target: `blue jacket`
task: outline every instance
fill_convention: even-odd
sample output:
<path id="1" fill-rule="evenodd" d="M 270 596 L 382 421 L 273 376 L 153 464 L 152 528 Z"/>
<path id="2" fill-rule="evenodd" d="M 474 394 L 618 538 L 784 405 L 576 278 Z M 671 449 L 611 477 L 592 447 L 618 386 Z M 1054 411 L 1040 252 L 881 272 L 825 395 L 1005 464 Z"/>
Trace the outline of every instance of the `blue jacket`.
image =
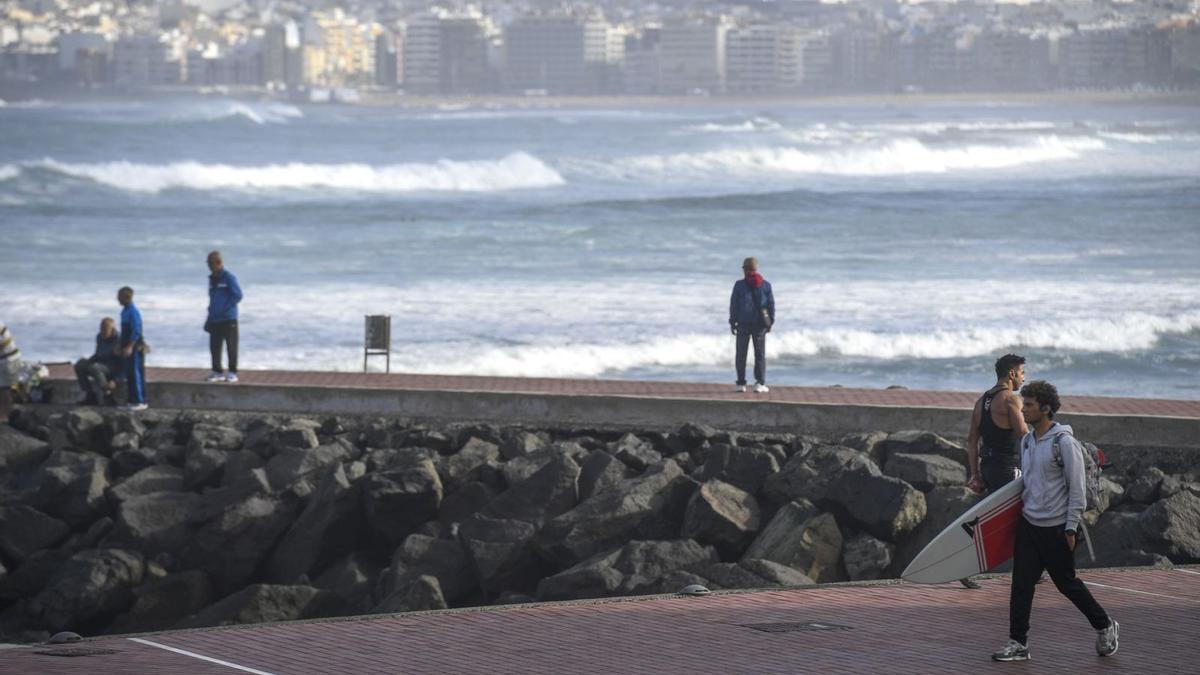
<path id="1" fill-rule="evenodd" d="M 142 318 L 140 312 L 135 304 L 131 303 L 123 307 L 120 318 L 121 323 L 120 338 L 120 343 L 123 349 L 126 345 L 135 344 L 139 340 L 143 338 L 143 333 Z"/>
<path id="2" fill-rule="evenodd" d="M 230 321 L 238 319 L 238 304 L 244 297 L 235 275 L 225 268 L 218 275 L 209 277 L 209 292 L 208 321 Z"/>
<path id="3" fill-rule="evenodd" d="M 94 354 L 88 359 L 93 363 L 98 363 L 107 367 L 113 372 L 119 372 L 122 364 L 122 357 L 120 351 L 120 334 L 115 334 L 106 339 L 99 332 L 96 337 L 96 345 Z"/>
<path id="4" fill-rule="evenodd" d="M 757 289 L 753 289 L 742 279 L 735 283 L 731 294 L 729 320 L 731 325 L 744 329 L 755 331 L 764 329 L 759 308 L 765 308 L 773 324 L 775 319 L 775 304 L 772 289 L 770 282 L 764 280 L 763 285 Z"/>

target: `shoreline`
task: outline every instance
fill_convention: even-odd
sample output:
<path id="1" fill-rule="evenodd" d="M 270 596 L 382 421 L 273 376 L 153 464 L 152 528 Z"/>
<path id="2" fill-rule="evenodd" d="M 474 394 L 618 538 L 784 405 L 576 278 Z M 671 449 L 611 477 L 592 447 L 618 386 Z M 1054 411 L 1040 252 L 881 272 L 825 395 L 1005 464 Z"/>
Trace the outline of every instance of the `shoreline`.
<path id="1" fill-rule="evenodd" d="M 24 88 L 14 91 L 0 83 L 0 101 L 18 105 L 32 101 L 76 102 L 85 101 L 132 101 L 197 97 L 236 100 L 264 100 L 301 105 L 343 105 L 371 108 L 393 108 L 409 110 L 502 109 L 552 110 L 694 108 L 737 109 L 752 107 L 818 108 L 851 105 L 892 107 L 897 106 L 1074 104 L 1117 105 L 1146 104 L 1200 106 L 1200 90 L 1160 91 L 1125 91 L 1121 90 L 969 93 L 906 93 L 683 96 L 675 95 L 527 96 L 500 94 L 444 95 L 409 95 L 387 91 L 356 90 L 358 101 L 313 102 L 300 100 L 260 87 L 164 87 L 132 90 L 113 88 L 86 90 L 70 87 Z"/>

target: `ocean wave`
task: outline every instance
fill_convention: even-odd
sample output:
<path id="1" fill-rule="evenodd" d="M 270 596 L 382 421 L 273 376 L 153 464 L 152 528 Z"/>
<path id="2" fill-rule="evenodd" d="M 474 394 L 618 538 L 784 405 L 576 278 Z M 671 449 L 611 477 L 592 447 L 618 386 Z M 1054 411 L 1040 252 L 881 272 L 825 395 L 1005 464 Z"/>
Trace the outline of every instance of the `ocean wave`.
<path id="1" fill-rule="evenodd" d="M 772 119 L 760 116 L 756 116 L 742 122 L 729 124 L 713 123 L 707 123 L 699 125 L 693 125 L 686 128 L 687 131 L 713 133 L 744 133 L 777 131 L 783 128 L 779 123 Z"/>
<path id="2" fill-rule="evenodd" d="M 790 147 L 763 147 L 665 155 L 644 155 L 615 160 L 605 165 L 593 164 L 592 168 L 615 178 L 637 178 L 671 176 L 685 177 L 697 174 L 815 174 L 849 176 L 879 176 L 917 174 L 941 174 L 962 171 L 1001 169 L 1060 160 L 1077 159 L 1085 153 L 1106 148 L 1104 142 L 1096 139 L 1043 136 L 1026 143 L 1011 145 L 964 145 L 953 147 L 932 147 L 912 138 L 899 139 L 877 146 L 822 152 Z"/>
<path id="3" fill-rule="evenodd" d="M 133 192 L 156 193 L 171 189 L 210 190 L 228 189 L 243 190 L 269 190 L 325 188 L 350 191 L 397 193 L 432 191 L 453 192 L 489 192 L 558 186 L 566 182 L 559 173 L 534 156 L 524 153 L 514 153 L 497 160 L 454 161 L 444 160 L 431 163 L 417 163 L 376 166 L 355 163 L 339 164 L 318 164 L 296 163 L 249 166 L 185 162 L 157 165 L 121 161 L 89 164 L 60 162 L 52 159 L 22 164 L 24 168 L 40 169 L 89 180 L 114 188 Z"/>
<path id="4" fill-rule="evenodd" d="M 1002 330 L 989 329 L 945 330 L 917 333 L 890 333 L 851 329 L 828 329 L 773 332 L 770 347 L 772 358 L 850 357 L 889 361 L 904 359 L 946 359 L 988 356 L 1008 350 L 1043 349 L 1090 353 L 1125 353 L 1150 349 L 1163 335 L 1200 330 L 1200 313 L 1175 318 L 1137 314 L 1111 319 L 1075 320 L 1029 325 Z M 589 377 L 642 368 L 715 367 L 728 366 L 732 353 L 730 336 L 688 334 L 620 344 L 590 343 L 474 347 L 409 347 L 393 359 L 393 366 L 403 371 L 502 376 Z"/>
<path id="5" fill-rule="evenodd" d="M 20 174 L 20 170 L 18 167 L 10 165 L 0 166 L 0 181 L 6 181 L 16 177 Z"/>
<path id="6" fill-rule="evenodd" d="M 169 120 L 177 122 L 198 122 L 220 121 L 234 119 L 244 119 L 259 125 L 272 124 L 285 124 L 295 119 L 304 118 L 304 113 L 294 105 L 279 103 L 252 103 L 230 100 L 191 106 L 169 115 Z"/>

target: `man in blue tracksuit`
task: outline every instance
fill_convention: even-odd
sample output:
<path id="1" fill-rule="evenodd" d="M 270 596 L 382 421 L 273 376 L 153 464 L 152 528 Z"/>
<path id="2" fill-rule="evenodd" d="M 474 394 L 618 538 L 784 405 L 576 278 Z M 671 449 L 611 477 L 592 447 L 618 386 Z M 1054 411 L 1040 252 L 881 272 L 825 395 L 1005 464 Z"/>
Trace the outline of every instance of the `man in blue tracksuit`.
<path id="1" fill-rule="evenodd" d="M 754 388 L 756 393 L 765 393 L 769 391 L 765 381 L 766 364 L 765 347 L 765 336 L 772 328 L 775 318 L 775 304 L 771 286 L 758 272 L 757 258 L 749 257 L 743 261 L 744 278 L 735 282 L 730 301 L 729 322 L 731 331 L 736 337 L 736 357 L 737 391 L 746 392 L 746 363 L 749 344 L 753 341 L 755 358 L 754 373 L 756 382 Z"/>
<path id="2" fill-rule="evenodd" d="M 145 410 L 148 406 L 145 395 L 143 340 L 143 324 L 140 312 L 133 302 L 134 292 L 131 287 L 122 287 L 118 292 L 117 300 L 123 307 L 120 318 L 121 323 L 120 346 L 128 388 L 128 408 L 132 410 Z"/>
<path id="3" fill-rule="evenodd" d="M 224 267 L 220 251 L 212 251 L 207 258 L 207 263 L 211 273 L 209 279 L 209 298 L 208 313 L 204 328 L 210 335 L 210 348 L 212 372 L 206 379 L 210 382 L 238 382 L 238 304 L 244 297 L 235 275 Z M 221 359 L 223 342 L 227 349 L 229 360 L 229 369 L 227 374 L 223 373 Z"/>

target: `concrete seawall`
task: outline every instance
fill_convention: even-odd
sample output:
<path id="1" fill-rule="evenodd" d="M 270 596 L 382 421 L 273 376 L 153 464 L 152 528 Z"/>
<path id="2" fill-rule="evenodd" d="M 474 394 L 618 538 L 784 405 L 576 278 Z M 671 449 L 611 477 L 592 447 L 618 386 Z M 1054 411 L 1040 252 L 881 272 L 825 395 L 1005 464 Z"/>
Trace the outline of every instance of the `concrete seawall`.
<path id="1" fill-rule="evenodd" d="M 411 378 L 413 382 L 382 375 L 244 372 L 241 385 L 216 385 L 200 382 L 204 372 L 181 369 L 153 369 L 148 395 L 154 407 L 317 414 L 386 415 L 433 421 L 480 421 L 548 427 L 626 427 L 653 430 L 675 429 L 690 421 L 730 430 L 803 432 L 833 438 L 852 432 L 922 429 L 953 438 L 963 437 L 974 395 L 954 392 L 875 392 L 868 390 L 777 388 L 768 397 L 730 396 L 727 387 L 662 383 L 638 383 L 635 388 L 619 382 L 498 378 Z M 1200 403 L 1146 400 L 1093 398 L 1080 402 L 1068 401 L 1059 419 L 1074 426 L 1078 436 L 1101 445 L 1188 448 L 1200 448 L 1200 412 Z M 50 383 L 58 403 L 76 397 L 75 384 L 57 367 Z M 1124 410 L 1116 415 L 1101 410 Z"/>

